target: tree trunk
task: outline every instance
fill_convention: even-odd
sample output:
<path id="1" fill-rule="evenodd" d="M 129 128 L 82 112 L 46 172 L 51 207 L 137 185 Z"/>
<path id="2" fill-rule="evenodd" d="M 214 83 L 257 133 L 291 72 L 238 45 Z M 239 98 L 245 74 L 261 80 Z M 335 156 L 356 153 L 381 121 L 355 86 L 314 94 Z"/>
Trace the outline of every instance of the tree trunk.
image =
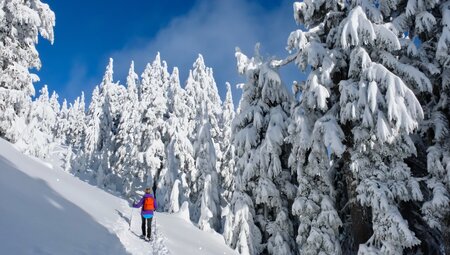
<path id="1" fill-rule="evenodd" d="M 349 244 L 351 251 L 357 252 L 360 244 L 365 243 L 373 234 L 373 230 L 372 228 L 370 208 L 362 206 L 357 200 L 357 193 L 356 189 L 358 184 L 358 181 L 353 174 L 350 168 L 351 160 L 351 153 L 353 146 L 353 136 L 351 123 L 341 126 L 346 135 L 345 144 L 347 148 L 346 152 L 342 156 L 341 165 L 338 170 L 345 185 L 341 191 L 342 192 L 346 192 L 347 201 L 345 206 L 348 207 L 342 220 L 350 218 L 349 225 L 347 230 L 350 238 L 352 239 Z"/>
<path id="2" fill-rule="evenodd" d="M 357 200 L 357 194 L 356 190 L 357 184 L 356 180 L 350 170 L 348 163 L 345 163 L 344 166 L 347 170 L 346 169 L 347 174 L 346 176 L 348 197 L 350 202 L 349 207 L 350 211 L 351 225 L 351 231 L 353 239 L 353 249 L 357 251 L 359 247 L 359 245 L 365 243 L 372 236 L 373 232 L 371 221 L 370 209 L 361 205 Z"/>
<path id="3" fill-rule="evenodd" d="M 443 242 L 445 254 L 450 254 L 450 215 L 449 213 L 445 219 L 444 218 L 444 223 L 442 227 L 443 237 Z"/>

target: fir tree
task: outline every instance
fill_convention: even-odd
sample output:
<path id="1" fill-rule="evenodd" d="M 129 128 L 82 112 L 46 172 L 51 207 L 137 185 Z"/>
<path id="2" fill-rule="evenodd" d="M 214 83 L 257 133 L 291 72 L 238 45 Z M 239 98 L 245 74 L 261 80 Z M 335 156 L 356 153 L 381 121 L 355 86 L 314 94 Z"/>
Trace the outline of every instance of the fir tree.
<path id="1" fill-rule="evenodd" d="M 204 104 L 202 124 L 199 130 L 198 136 L 194 145 L 195 166 L 197 170 L 198 175 L 191 175 L 191 182 L 195 184 L 192 191 L 191 197 L 193 208 L 200 208 L 200 211 L 192 210 L 194 223 L 198 218 L 198 224 L 201 229 L 206 230 L 213 229 L 217 231 L 219 230 L 220 207 L 219 200 L 219 190 L 218 176 L 216 166 L 217 157 L 211 135 L 211 127 L 207 120 L 207 114 L 208 110 Z"/>
<path id="2" fill-rule="evenodd" d="M 178 69 L 175 67 L 170 77 L 168 92 L 168 107 L 169 117 L 166 123 L 165 129 L 169 139 L 166 149 L 167 157 L 167 168 L 162 171 L 158 181 L 157 190 L 160 190 L 162 204 L 166 210 L 173 212 L 178 211 L 180 206 L 184 202 L 189 202 L 190 191 L 187 186 L 186 177 L 191 169 L 195 167 L 194 162 L 192 145 L 188 137 L 187 124 L 187 114 L 188 108 L 185 103 L 185 92 L 180 85 Z"/>
<path id="3" fill-rule="evenodd" d="M 425 118 L 421 124 L 417 135 L 413 136 L 414 142 L 417 148 L 417 156 L 409 158 L 407 162 L 411 167 L 414 174 L 425 180 L 421 190 L 425 190 L 424 200 L 422 204 L 415 203 L 412 208 L 415 212 L 420 206 L 423 217 L 428 226 L 424 224 L 419 217 L 412 218 L 416 223 L 418 236 L 422 241 L 420 248 L 423 253 L 439 253 L 445 249 L 446 254 L 450 252 L 450 230 L 448 226 L 450 222 L 450 176 L 448 171 L 449 161 L 449 122 L 450 118 L 448 100 L 449 94 L 449 60 L 448 47 L 450 35 L 448 27 L 450 23 L 448 19 L 450 6 L 448 2 L 442 1 L 429 1 L 424 3 L 410 0 L 398 20 L 398 24 L 407 35 L 402 40 L 402 45 L 406 45 L 402 51 L 403 55 L 401 59 L 390 58 L 387 64 L 404 79 L 414 85 L 413 88 L 423 107 Z M 427 87 L 423 90 L 418 81 L 426 82 Z M 419 80 L 419 75 L 423 78 Z M 410 213 L 408 215 L 418 215 Z M 412 64 L 414 68 L 409 67 Z"/>
<path id="4" fill-rule="evenodd" d="M 142 101 L 141 106 L 141 118 L 142 132 L 140 150 L 143 159 L 140 168 L 144 170 L 146 178 L 145 185 L 149 187 L 156 187 L 161 172 L 166 168 L 165 151 L 165 145 L 163 139 L 164 118 L 167 113 L 167 99 L 165 95 L 165 89 L 168 85 L 167 64 L 161 62 L 159 52 L 152 64 L 147 65 L 141 77 L 141 97 Z M 158 199 L 164 196 L 158 192 L 162 192 L 157 189 L 156 198 L 160 204 L 164 203 Z"/>
<path id="5" fill-rule="evenodd" d="M 137 159 L 138 157 L 139 135 L 140 137 L 139 128 L 139 106 L 137 85 L 138 77 L 134 70 L 134 62 L 132 62 L 129 71 L 127 79 L 127 96 L 123 106 L 121 108 L 122 112 L 117 134 L 116 143 L 117 150 L 116 155 L 115 169 L 117 169 L 117 174 L 121 176 L 121 184 L 118 189 L 126 196 L 131 196 L 132 192 L 135 187 L 135 175 L 139 172 Z"/>
<path id="6" fill-rule="evenodd" d="M 109 189 L 116 191 L 121 182 L 118 171 L 118 169 L 112 168 L 117 160 L 114 153 L 117 151 L 117 143 L 116 138 L 121 117 L 121 109 L 125 99 L 126 90 L 122 85 L 113 82 L 113 59 L 110 59 L 104 76 L 100 86 L 100 94 L 99 94 L 102 106 L 102 112 L 100 116 L 100 143 L 99 152 L 101 155 L 100 160 L 102 167 L 104 178 L 104 185 Z"/>
<path id="7" fill-rule="evenodd" d="M 204 117 L 210 125 L 210 132 L 217 161 L 215 167 L 216 171 L 220 169 L 220 164 L 222 156 L 221 148 L 222 136 L 220 126 L 222 115 L 221 102 L 213 75 L 212 69 L 207 67 L 204 62 L 203 56 L 199 55 L 193 66 L 193 70 L 190 70 L 188 79 L 186 83 L 186 104 L 189 110 L 187 115 L 188 121 L 188 133 L 192 144 L 197 143 L 198 135 L 203 122 Z M 191 169 L 187 179 L 190 191 L 190 199 L 192 203 L 190 205 L 190 214 L 195 223 L 199 216 L 199 205 L 194 205 L 200 201 L 198 196 L 200 191 L 204 186 L 204 176 L 202 176 L 201 170 L 197 168 Z M 199 182 L 194 181 L 201 177 Z M 207 109 L 206 113 L 202 112 Z"/>
<path id="8" fill-rule="evenodd" d="M 223 156 L 221 160 L 220 180 L 221 188 L 220 195 L 222 211 L 221 215 L 223 219 L 222 228 L 224 237 L 227 243 L 231 243 L 233 228 L 232 230 L 233 215 L 231 209 L 231 203 L 233 192 L 235 188 L 235 159 L 234 161 L 235 149 L 232 140 L 232 123 L 235 117 L 235 113 L 230 83 L 226 83 L 227 89 L 226 98 L 223 104 L 223 110 L 222 129 L 223 137 L 222 148 Z"/>
<path id="9" fill-rule="evenodd" d="M 85 137 L 86 127 L 86 118 L 84 97 L 84 93 L 82 93 L 81 97 L 77 97 L 73 105 L 70 105 L 67 115 L 67 121 L 66 125 L 67 125 L 65 129 L 66 135 L 65 135 L 67 143 L 77 150 L 83 150 Z"/>
<path id="10" fill-rule="evenodd" d="M 100 90 L 98 86 L 96 86 L 93 91 L 88 111 L 87 118 L 86 137 L 84 150 L 84 154 L 86 158 L 87 164 L 90 169 L 97 169 L 99 163 L 98 159 L 101 140 L 101 134 L 100 119 L 102 112 L 102 104 L 101 99 L 99 93 Z"/>
<path id="11" fill-rule="evenodd" d="M 59 141 L 61 145 L 66 145 L 67 141 L 66 136 L 66 131 L 68 124 L 68 112 L 67 101 L 68 100 L 64 99 L 62 104 L 61 109 L 58 113 L 57 118 L 58 120 L 56 124 L 56 131 L 55 139 Z"/>
<path id="12" fill-rule="evenodd" d="M 24 152 L 37 157 L 46 158 L 49 156 L 54 145 L 53 129 L 56 122 L 57 114 L 50 103 L 47 85 L 45 85 L 40 91 L 40 96 L 33 102 L 28 114 L 26 124 L 26 129 L 24 130 L 19 138 L 18 145 L 22 148 Z"/>
<path id="13" fill-rule="evenodd" d="M 293 224 L 289 218 L 290 207 L 295 194 L 295 188 L 291 182 L 290 171 L 281 156 L 288 153 L 284 140 L 287 133 L 288 116 L 287 112 L 291 98 L 289 94 L 284 87 L 276 70 L 272 69 L 268 62 L 263 61 L 259 55 L 257 45 L 255 57 L 250 59 L 238 50 L 236 54 L 239 72 L 247 77 L 247 82 L 243 87 L 243 93 L 240 104 L 240 111 L 236 116 L 233 127 L 233 142 L 236 148 L 236 170 L 238 177 L 236 181 L 236 189 L 233 196 L 233 208 L 235 232 L 231 243 L 232 247 L 236 247 L 242 254 L 258 254 L 262 253 L 277 254 L 291 254 L 295 243 L 292 237 L 293 229 Z"/>
<path id="14" fill-rule="evenodd" d="M 401 33 L 389 15 L 401 5 L 397 2 L 355 1 L 345 2 L 325 1 L 317 4 L 308 1 L 294 4 L 294 15 L 298 23 L 305 25 L 306 29 L 292 32 L 288 40 L 288 49 L 295 52 L 283 62 L 273 62 L 278 66 L 293 61 L 304 71 L 308 67 L 312 68 L 307 80 L 301 88 L 301 100 L 295 112 L 297 118 L 291 129 L 292 142 L 296 142 L 290 164 L 298 172 L 299 190 L 293 211 L 300 219 L 297 241 L 300 253 L 305 254 L 321 252 L 335 254 L 341 251 L 337 230 L 342 219 L 350 218 L 352 223 L 344 221 L 342 249 L 346 254 L 357 250 L 361 254 L 398 254 L 420 242 L 400 212 L 399 204 L 408 201 L 420 201 L 423 197 L 417 180 L 403 160 L 415 153 L 415 147 L 409 135 L 415 130 L 423 116 L 422 108 L 413 92 L 400 77 L 389 69 L 390 55 L 395 56 L 402 46 L 399 40 Z M 303 212 L 308 212 L 310 207 L 321 213 L 309 214 L 309 218 L 304 217 Z M 426 80 L 415 79 L 417 84 L 427 90 Z M 333 159 L 331 169 L 326 166 L 328 155 Z M 320 230 L 331 229 L 323 234 L 317 233 L 318 226 Z M 312 245 L 311 240 L 319 242 L 320 246 Z M 313 186 L 307 179 L 313 177 Z M 342 212 L 340 220 L 336 211 Z"/>
<path id="15" fill-rule="evenodd" d="M 222 148 L 223 156 L 222 158 L 220 174 L 221 179 L 222 191 L 221 197 L 225 200 L 227 206 L 231 200 L 233 187 L 234 187 L 234 176 L 235 172 L 234 165 L 234 146 L 232 143 L 232 123 L 235 117 L 235 113 L 230 83 L 226 83 L 227 90 L 225 102 L 224 100 L 222 109 L 223 107 L 222 137 L 223 135 Z"/>

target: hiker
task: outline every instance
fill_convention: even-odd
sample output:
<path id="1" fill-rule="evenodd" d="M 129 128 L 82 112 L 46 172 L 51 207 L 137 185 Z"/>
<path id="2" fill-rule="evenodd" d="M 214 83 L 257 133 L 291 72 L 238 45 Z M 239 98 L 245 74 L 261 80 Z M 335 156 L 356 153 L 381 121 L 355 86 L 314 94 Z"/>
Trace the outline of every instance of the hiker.
<path id="1" fill-rule="evenodd" d="M 141 238 L 145 239 L 146 240 L 151 240 L 152 236 L 151 235 L 151 225 L 153 217 L 153 213 L 157 208 L 157 203 L 152 193 L 152 189 L 151 188 L 147 188 L 145 189 L 145 193 L 144 195 L 138 203 L 133 203 L 133 207 L 136 208 L 142 207 L 141 209 L 142 229 L 142 233 Z"/>

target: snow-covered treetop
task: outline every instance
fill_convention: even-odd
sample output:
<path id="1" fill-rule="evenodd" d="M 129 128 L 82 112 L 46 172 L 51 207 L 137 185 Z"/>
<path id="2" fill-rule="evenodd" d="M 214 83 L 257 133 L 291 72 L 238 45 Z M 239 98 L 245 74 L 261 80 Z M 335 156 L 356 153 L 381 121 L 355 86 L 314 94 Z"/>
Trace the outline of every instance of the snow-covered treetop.
<path id="1" fill-rule="evenodd" d="M 58 100 L 59 96 L 54 90 L 50 99 L 50 103 L 54 111 L 54 112 L 59 113 L 60 111 L 60 105 Z"/>
<path id="2" fill-rule="evenodd" d="M 82 112 L 86 111 L 85 110 L 85 96 L 83 90 L 81 93 L 80 101 L 79 110 Z"/>
<path id="3" fill-rule="evenodd" d="M 221 104 L 220 96 L 219 98 L 217 88 L 213 75 L 213 71 L 212 68 L 206 67 L 203 56 L 200 53 L 193 65 L 193 68 L 189 75 L 188 84 L 194 82 L 196 85 L 196 89 L 198 93 L 197 95 L 200 99 L 204 97 L 216 105 L 217 103 Z M 210 109 L 214 111 L 216 109 Z M 203 93 L 206 95 L 201 95 Z"/>
<path id="4" fill-rule="evenodd" d="M 161 66 L 161 61 L 160 52 L 157 52 L 157 53 L 153 62 L 152 65 L 157 66 Z"/>
<path id="5" fill-rule="evenodd" d="M 284 86 L 282 86 L 282 82 L 279 75 L 268 62 L 263 62 L 259 53 L 259 43 L 255 47 L 255 56 L 250 59 L 237 48 L 235 55 L 237 59 L 237 65 L 239 73 L 245 75 L 250 83 L 257 82 L 258 87 L 262 88 L 261 93 L 261 98 L 265 104 L 271 105 L 272 104 L 274 105 L 280 103 L 288 101 L 291 99 L 291 96 Z"/>
<path id="6" fill-rule="evenodd" d="M 179 77 L 179 71 L 177 67 L 174 67 L 171 76 L 170 74 L 168 89 L 167 93 L 168 99 L 168 108 L 169 112 L 175 112 L 177 111 L 176 106 L 179 102 L 179 100 L 184 100 L 179 98 L 181 90 L 180 82 Z"/>
<path id="7" fill-rule="evenodd" d="M 137 93 L 137 82 L 139 78 L 137 74 L 135 73 L 134 68 L 134 61 L 132 61 L 130 66 L 129 71 L 127 78 L 127 83 L 128 93 L 130 97 L 130 93 L 135 94 Z"/>
<path id="8" fill-rule="evenodd" d="M 160 53 L 158 51 L 156 56 L 154 60 L 151 65 L 152 67 L 151 78 L 151 82 L 154 84 L 159 84 L 159 86 L 163 87 L 167 85 L 167 81 L 169 78 L 169 76 L 167 64 L 165 61 L 161 61 Z"/>
<path id="9" fill-rule="evenodd" d="M 113 82 L 113 60 L 111 57 L 109 60 L 108 66 L 106 67 L 106 71 L 103 78 L 102 82 L 100 86 L 101 89 L 104 85 L 109 84 Z"/>
<path id="10" fill-rule="evenodd" d="M 206 66 L 205 65 L 203 56 L 200 54 L 199 54 L 197 59 L 196 60 L 193 65 L 193 69 L 196 70 L 200 70 L 198 71 L 205 70 L 206 70 Z"/>
<path id="11" fill-rule="evenodd" d="M 223 115 L 232 115 L 231 120 L 234 116 L 234 112 L 235 113 L 233 100 L 232 95 L 231 86 L 229 82 L 226 82 L 226 87 L 227 89 L 225 101 L 223 103 L 224 106 Z"/>
<path id="12" fill-rule="evenodd" d="M 180 84 L 179 75 L 179 71 L 177 67 L 174 67 L 172 73 L 170 77 L 170 84 L 173 85 Z"/>
<path id="13" fill-rule="evenodd" d="M 47 85 L 44 85 L 39 92 L 40 92 L 40 97 L 39 95 L 38 101 L 46 101 L 46 103 L 49 99 L 49 96 L 48 89 Z"/>
<path id="14" fill-rule="evenodd" d="M 150 75 L 152 67 L 150 63 L 147 63 L 147 64 L 141 76 L 142 90 L 144 91 L 146 89 L 144 85 L 149 84 L 150 84 Z"/>
<path id="15" fill-rule="evenodd" d="M 167 82 L 169 78 L 169 74 L 167 70 L 167 65 L 165 61 L 161 62 L 160 53 L 158 52 L 154 59 L 152 63 L 148 63 L 141 76 L 142 80 L 142 93 L 146 94 L 147 93 L 151 94 L 154 93 L 164 93 L 160 90 L 165 88 L 167 86 Z M 158 92 L 151 91 L 156 89 Z"/>

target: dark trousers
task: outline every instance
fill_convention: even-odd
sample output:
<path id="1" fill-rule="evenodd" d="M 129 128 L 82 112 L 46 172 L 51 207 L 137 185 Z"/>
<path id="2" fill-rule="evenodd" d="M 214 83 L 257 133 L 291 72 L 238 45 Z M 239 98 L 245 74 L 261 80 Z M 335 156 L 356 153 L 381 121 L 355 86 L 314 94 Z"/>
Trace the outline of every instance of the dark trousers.
<path id="1" fill-rule="evenodd" d="M 149 239 L 151 236 L 151 232 L 152 218 L 147 218 L 147 219 L 141 216 L 142 222 L 142 227 L 141 225 L 142 231 L 143 236 L 147 236 Z M 146 231 L 147 229 L 147 233 Z"/>

